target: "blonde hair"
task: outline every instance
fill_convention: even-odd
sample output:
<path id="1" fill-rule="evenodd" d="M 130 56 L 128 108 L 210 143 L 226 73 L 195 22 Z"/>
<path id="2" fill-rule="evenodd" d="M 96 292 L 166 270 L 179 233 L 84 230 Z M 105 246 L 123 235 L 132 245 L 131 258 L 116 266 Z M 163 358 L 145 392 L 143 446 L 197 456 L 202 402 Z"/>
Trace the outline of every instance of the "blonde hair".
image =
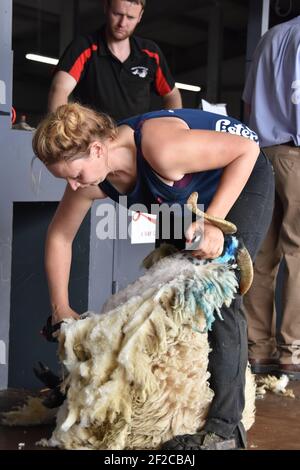
<path id="1" fill-rule="evenodd" d="M 56 111 L 47 115 L 38 126 L 33 138 L 32 146 L 35 154 L 46 166 L 50 165 L 60 161 L 72 159 L 77 155 L 86 153 L 91 143 L 96 139 L 103 141 L 109 138 L 115 139 L 117 135 L 117 128 L 115 122 L 106 114 L 97 112 L 91 109 L 76 103 L 61 105 Z"/>

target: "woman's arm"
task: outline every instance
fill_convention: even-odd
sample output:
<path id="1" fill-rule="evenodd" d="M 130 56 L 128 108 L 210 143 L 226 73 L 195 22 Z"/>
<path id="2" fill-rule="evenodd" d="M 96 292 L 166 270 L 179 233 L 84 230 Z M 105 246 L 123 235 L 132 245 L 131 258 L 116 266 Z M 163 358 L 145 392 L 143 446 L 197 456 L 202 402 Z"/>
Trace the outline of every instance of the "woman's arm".
<path id="1" fill-rule="evenodd" d="M 206 211 L 207 213 L 221 218 L 225 218 L 241 193 L 248 180 L 256 161 L 260 151 L 259 146 L 254 142 L 238 136 L 231 136 L 236 137 L 238 141 L 236 149 L 232 149 L 233 159 L 227 163 L 224 169 L 216 192 L 209 206 Z M 243 142 L 239 141 L 243 138 Z"/>
<path id="2" fill-rule="evenodd" d="M 160 118 L 147 121 L 143 127 L 142 143 L 144 156 L 150 164 L 153 169 L 168 180 L 178 180 L 188 173 L 193 173 L 220 168 L 224 169 L 217 191 L 206 213 L 219 217 L 225 218 L 244 187 L 251 173 L 260 151 L 259 147 L 254 141 L 240 136 L 222 132 L 202 130 L 190 130 L 185 123 L 175 118 L 172 124 L 165 122 L 172 118 Z"/>
<path id="3" fill-rule="evenodd" d="M 90 187 L 74 191 L 67 185 L 64 195 L 52 220 L 48 229 L 45 250 L 45 265 L 52 311 L 52 324 L 56 323 L 67 317 L 77 317 L 77 314 L 71 308 L 69 304 L 68 288 L 72 255 L 72 244 L 78 230 L 94 199 L 98 199 L 106 197 L 99 187 Z"/>
<path id="4" fill-rule="evenodd" d="M 143 129 L 143 148 L 144 154 L 153 169 L 166 179 L 173 180 L 178 180 L 185 174 L 220 168 L 224 169 L 216 192 L 206 212 L 216 217 L 225 218 L 242 191 L 252 171 L 259 153 L 259 146 L 252 140 L 236 135 L 214 131 L 198 130 L 190 130 L 185 123 L 181 123 L 175 118 L 173 124 L 169 124 L 165 118 L 145 122 Z M 205 238 L 195 255 L 204 258 L 214 258 L 220 255 L 223 247 L 223 236 L 220 230 L 205 222 L 204 230 Z M 192 239 L 196 229 L 195 224 L 187 231 L 187 239 Z"/>

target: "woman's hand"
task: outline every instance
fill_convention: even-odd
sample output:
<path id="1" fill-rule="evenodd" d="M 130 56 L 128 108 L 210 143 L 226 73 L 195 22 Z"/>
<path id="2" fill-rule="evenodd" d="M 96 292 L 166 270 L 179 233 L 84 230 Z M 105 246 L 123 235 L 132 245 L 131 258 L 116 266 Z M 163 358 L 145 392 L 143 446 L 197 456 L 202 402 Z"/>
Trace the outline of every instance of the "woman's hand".
<path id="1" fill-rule="evenodd" d="M 213 225 L 204 221 L 204 233 L 199 243 L 199 247 L 191 252 L 192 256 L 202 259 L 213 259 L 218 257 L 222 254 L 224 246 L 224 236 L 221 230 Z M 194 221 L 186 231 L 186 236 L 187 242 L 192 242 L 199 233 L 199 223 Z"/>
<path id="2" fill-rule="evenodd" d="M 80 318 L 80 315 L 76 312 L 70 307 L 69 306 L 67 307 L 58 309 L 54 309 L 56 310 L 52 312 L 52 325 L 54 325 L 68 318 L 73 318 L 77 320 Z"/>
<path id="3" fill-rule="evenodd" d="M 47 320 L 46 325 L 42 328 L 41 333 L 47 341 L 53 342 L 57 342 L 60 330 L 61 323 L 68 318 L 73 318 L 77 320 L 81 317 L 70 307 L 68 306 L 65 308 L 60 308 L 62 309 L 55 308 L 51 316 L 49 316 Z"/>

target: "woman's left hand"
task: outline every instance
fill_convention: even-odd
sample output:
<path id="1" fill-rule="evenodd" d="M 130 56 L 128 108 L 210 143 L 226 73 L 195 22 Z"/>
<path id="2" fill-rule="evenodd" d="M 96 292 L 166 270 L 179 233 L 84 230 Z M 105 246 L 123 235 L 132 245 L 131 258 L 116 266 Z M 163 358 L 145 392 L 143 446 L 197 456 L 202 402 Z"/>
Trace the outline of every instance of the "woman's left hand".
<path id="1" fill-rule="evenodd" d="M 224 236 L 222 231 L 217 227 L 209 223 L 205 222 L 204 225 L 204 233 L 202 238 L 199 243 L 199 247 L 191 252 L 192 256 L 202 259 L 213 259 L 218 257 L 222 254 L 224 246 Z M 195 236 L 198 232 L 197 226 L 197 222 L 193 222 L 186 232 L 186 237 L 187 241 L 193 240 Z"/>

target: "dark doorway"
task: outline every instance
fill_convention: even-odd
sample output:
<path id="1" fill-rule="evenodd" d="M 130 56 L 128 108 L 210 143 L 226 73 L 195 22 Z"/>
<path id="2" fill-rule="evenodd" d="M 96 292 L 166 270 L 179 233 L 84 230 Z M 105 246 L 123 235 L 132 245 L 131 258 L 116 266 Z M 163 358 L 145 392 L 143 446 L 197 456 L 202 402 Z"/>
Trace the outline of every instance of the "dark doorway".
<path id="1" fill-rule="evenodd" d="M 57 206 L 57 202 L 14 202 L 13 215 L 12 269 L 11 276 L 11 301 L 9 355 L 9 374 L 8 383 L 9 387 L 36 389 L 41 388 L 42 384 L 36 379 L 32 369 L 37 361 L 41 361 L 57 372 L 59 367 L 56 355 L 57 343 L 48 343 L 39 333 L 42 327 L 50 313 L 50 305 L 44 268 L 44 244 L 47 228 L 53 216 Z M 86 311 L 88 306 L 89 251 L 90 229 L 90 214 L 88 214 L 80 228 L 73 245 L 73 259 L 70 283 L 70 298 L 72 307 L 80 313 Z"/>

